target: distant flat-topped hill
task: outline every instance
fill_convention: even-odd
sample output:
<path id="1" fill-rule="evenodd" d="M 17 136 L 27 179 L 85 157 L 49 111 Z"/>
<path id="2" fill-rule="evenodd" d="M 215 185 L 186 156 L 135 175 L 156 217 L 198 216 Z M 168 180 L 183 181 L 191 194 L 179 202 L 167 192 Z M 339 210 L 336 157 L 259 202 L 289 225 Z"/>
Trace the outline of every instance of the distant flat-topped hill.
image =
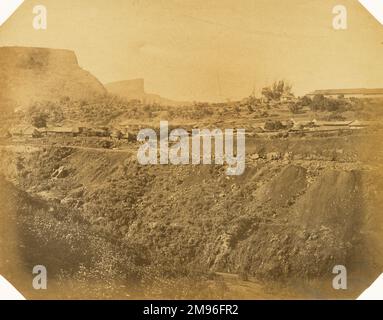
<path id="1" fill-rule="evenodd" d="M 107 89 L 109 93 L 117 95 L 125 99 L 130 100 L 138 100 L 142 102 L 147 104 L 151 104 L 155 103 L 161 105 L 165 105 L 172 106 L 176 105 L 187 104 L 186 102 L 179 102 L 164 98 L 159 95 L 155 94 L 146 93 L 144 85 L 144 79 L 134 79 L 130 80 L 126 80 L 109 83 L 104 85 L 106 89 Z"/>
<path id="2" fill-rule="evenodd" d="M 131 80 L 127 80 L 114 82 L 106 84 L 105 83 L 105 87 L 110 93 L 118 95 L 126 99 L 131 100 L 141 100 L 145 99 L 146 95 L 144 87 L 144 79 L 133 79 Z"/>
<path id="3" fill-rule="evenodd" d="M 69 97 L 73 100 L 87 99 L 95 95 L 107 93 L 102 84 L 91 74 L 80 67 L 78 63 L 76 55 L 73 51 L 57 49 L 24 47 L 0 47 L 0 111 L 11 111 L 16 108 L 26 108 L 35 101 L 56 101 L 63 97 Z"/>

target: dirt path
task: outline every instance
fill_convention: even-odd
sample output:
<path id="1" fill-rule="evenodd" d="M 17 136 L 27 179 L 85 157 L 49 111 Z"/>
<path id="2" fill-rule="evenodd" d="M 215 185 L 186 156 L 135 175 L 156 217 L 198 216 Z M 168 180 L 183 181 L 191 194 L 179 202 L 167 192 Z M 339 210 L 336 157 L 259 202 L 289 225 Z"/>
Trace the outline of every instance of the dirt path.
<path id="1" fill-rule="evenodd" d="M 120 153 L 132 153 L 132 149 L 110 149 L 104 148 L 88 147 L 71 145 L 49 144 L 43 144 L 21 143 L 23 144 L 17 143 L 9 143 L 7 144 L 2 144 L 1 147 L 5 148 L 9 147 L 18 148 L 22 147 L 27 148 L 48 148 L 46 147 L 53 148 L 70 148 L 80 150 L 84 150 L 101 152 Z"/>

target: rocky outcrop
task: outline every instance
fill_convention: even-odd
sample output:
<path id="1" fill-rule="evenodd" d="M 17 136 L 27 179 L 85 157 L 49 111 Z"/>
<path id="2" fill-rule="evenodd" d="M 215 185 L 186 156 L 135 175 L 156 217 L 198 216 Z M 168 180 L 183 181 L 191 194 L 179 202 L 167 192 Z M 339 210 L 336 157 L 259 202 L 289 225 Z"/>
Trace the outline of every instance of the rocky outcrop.
<path id="1" fill-rule="evenodd" d="M 140 100 L 141 100 L 145 99 L 146 93 L 145 94 L 144 83 L 144 79 L 134 79 L 130 80 L 127 80 L 114 82 L 106 84 L 105 86 L 108 91 L 109 92 L 120 96 L 126 99 L 131 100 L 135 99 Z"/>
<path id="2" fill-rule="evenodd" d="M 128 100 L 138 100 L 146 104 L 153 104 L 155 103 L 161 105 L 174 106 L 189 103 L 183 102 L 178 102 L 167 99 L 160 96 L 161 95 L 146 93 L 145 90 L 144 83 L 144 79 L 135 79 L 131 80 L 127 80 L 109 83 L 104 85 L 110 94 L 114 94 Z"/>
<path id="3" fill-rule="evenodd" d="M 56 101 L 64 97 L 68 97 L 72 100 L 88 99 L 92 96 L 107 93 L 102 84 L 91 74 L 80 67 L 78 63 L 76 55 L 73 51 L 56 49 L 24 47 L 1 47 L 0 50 L 0 107 L 2 111 L 11 111 L 17 108 L 26 108 L 36 101 Z"/>

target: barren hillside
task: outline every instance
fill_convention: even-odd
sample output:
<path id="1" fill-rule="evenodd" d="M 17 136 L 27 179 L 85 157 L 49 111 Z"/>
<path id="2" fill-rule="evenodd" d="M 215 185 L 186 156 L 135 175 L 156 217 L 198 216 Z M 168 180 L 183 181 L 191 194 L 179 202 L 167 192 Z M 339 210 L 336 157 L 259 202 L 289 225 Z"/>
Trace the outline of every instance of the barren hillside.
<path id="1" fill-rule="evenodd" d="M 74 100 L 86 99 L 97 95 L 104 94 L 106 91 L 102 84 L 92 75 L 88 72 L 82 69 L 78 64 L 77 57 L 73 51 L 56 49 L 21 47 L 2 47 L 0 50 L 0 105 L 2 110 L 13 110 L 18 107 L 25 108 L 35 101 L 56 101 L 63 97 L 69 97 Z"/>
<path id="2" fill-rule="evenodd" d="M 19 208 L 21 215 L 19 225 L 31 238 L 23 246 L 38 245 L 40 249 L 31 257 L 27 254 L 29 265 L 43 260 L 60 279 L 82 280 L 103 277 L 119 297 L 125 292 L 147 296 L 186 297 L 242 297 L 245 290 L 250 290 L 252 296 L 266 297 L 268 292 L 276 286 L 294 284 L 294 289 L 278 290 L 273 297 L 303 297 L 308 298 L 335 297 L 331 287 L 332 267 L 337 264 L 347 265 L 350 275 L 349 291 L 337 294 L 344 298 L 353 298 L 373 279 L 382 264 L 380 257 L 381 248 L 373 240 L 380 233 L 382 222 L 377 215 L 382 176 L 374 166 L 376 159 L 369 163 L 370 152 L 360 155 L 360 137 L 338 137 L 331 139 L 297 139 L 289 144 L 258 140 L 252 149 L 250 140 L 246 173 L 239 177 L 227 177 L 222 166 L 147 167 L 138 165 L 135 158 L 135 144 L 123 151 L 52 147 L 23 148 L 8 146 L 1 153 L 1 167 L 7 179 L 36 199 L 46 202 L 46 209 L 38 209 L 28 218 L 30 210 Z M 219 274 L 233 274 L 250 281 L 220 279 Z M 209 293 L 206 281 L 211 281 L 215 292 Z M 271 158 L 279 149 L 285 156 Z M 270 289 L 258 289 L 259 282 Z M 55 254 L 55 246 L 60 247 L 60 255 Z M 131 289 L 117 289 L 121 284 Z M 339 147 L 334 155 L 332 145 Z M 216 274 L 210 280 L 205 277 L 210 274 Z M 365 160 L 363 164 L 354 159 Z"/>

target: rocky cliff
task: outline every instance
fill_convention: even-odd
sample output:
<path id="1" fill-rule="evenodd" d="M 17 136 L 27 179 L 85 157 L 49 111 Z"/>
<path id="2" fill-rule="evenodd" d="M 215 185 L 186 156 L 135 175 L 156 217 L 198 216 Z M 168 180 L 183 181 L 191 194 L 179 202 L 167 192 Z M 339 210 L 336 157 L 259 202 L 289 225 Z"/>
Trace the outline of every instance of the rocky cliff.
<path id="1" fill-rule="evenodd" d="M 184 104 L 189 104 L 185 102 L 178 102 L 168 99 L 161 97 L 160 95 L 147 93 L 145 91 L 144 83 L 144 79 L 133 79 L 131 80 L 126 80 L 109 83 L 104 85 L 108 91 L 108 92 L 119 96 L 125 99 L 130 100 L 138 100 L 142 102 L 147 104 L 151 104 L 155 103 L 161 105 L 172 106 Z"/>
<path id="2" fill-rule="evenodd" d="M 133 80 L 128 80 L 120 81 L 109 83 L 105 85 L 106 89 L 111 93 L 118 95 L 129 100 L 137 99 L 138 100 L 142 100 L 144 99 L 146 95 L 144 87 L 144 79 L 131 79 Z"/>
<path id="3" fill-rule="evenodd" d="M 54 101 L 66 96 L 74 100 L 86 99 L 95 95 L 107 93 L 102 84 L 91 74 L 80 67 L 78 63 L 76 55 L 73 51 L 56 49 L 24 47 L 0 47 L 0 107 L 2 111 L 11 111 L 17 108 L 27 108 L 32 102 L 45 100 L 50 101 Z"/>

